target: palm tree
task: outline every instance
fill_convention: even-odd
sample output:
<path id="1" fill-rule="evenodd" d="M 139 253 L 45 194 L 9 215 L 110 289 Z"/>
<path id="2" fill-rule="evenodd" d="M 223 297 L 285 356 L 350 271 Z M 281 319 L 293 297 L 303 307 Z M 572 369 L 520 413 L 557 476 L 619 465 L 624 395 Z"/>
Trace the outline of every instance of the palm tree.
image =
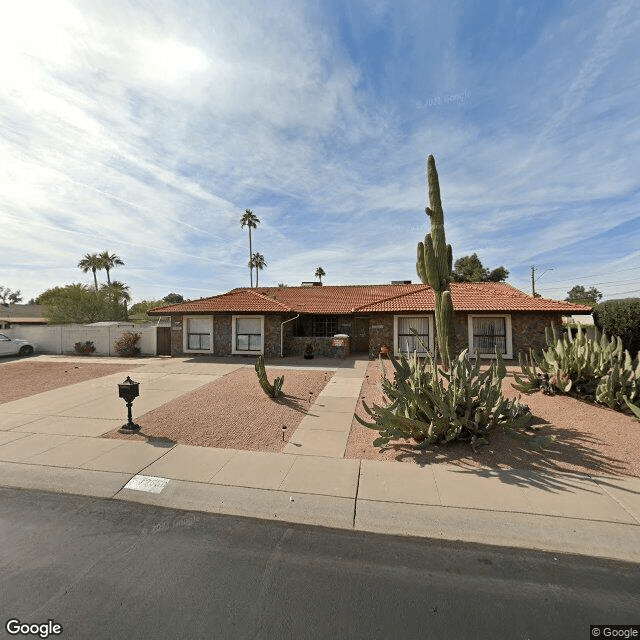
<path id="1" fill-rule="evenodd" d="M 88 252 L 78 264 L 78 267 L 85 273 L 91 270 L 93 272 L 95 289 L 96 293 L 98 290 L 97 271 L 104 268 L 104 264 L 102 258 L 96 254 L 90 254 Z"/>
<path id="2" fill-rule="evenodd" d="M 267 266 L 263 255 L 258 252 L 254 253 L 250 262 L 249 261 L 249 266 L 256 269 L 256 287 L 258 287 L 259 273 L 265 266 Z"/>
<path id="3" fill-rule="evenodd" d="M 122 261 L 120 257 L 115 254 L 111 254 L 107 251 L 103 251 L 99 256 L 103 263 L 103 269 L 105 269 L 107 276 L 108 285 L 111 286 L 110 275 L 110 270 L 118 266 L 124 266 L 125 263 Z"/>
<path id="4" fill-rule="evenodd" d="M 326 274 L 322 267 L 318 267 L 315 272 L 315 277 L 318 277 L 320 281 L 321 283 L 322 281 L 322 277 L 326 275 Z"/>
<path id="5" fill-rule="evenodd" d="M 253 258 L 251 236 L 251 229 L 256 228 L 260 221 L 250 209 L 245 209 L 245 212 L 241 218 L 240 222 L 241 224 L 241 228 L 248 227 L 249 231 L 249 255 L 250 257 L 249 262 L 251 287 L 253 287 Z"/>
<path id="6" fill-rule="evenodd" d="M 113 281 L 111 284 L 103 285 L 102 289 L 110 296 L 114 309 L 118 307 L 122 304 L 124 308 L 124 319 L 127 320 L 128 314 L 127 303 L 131 301 L 130 289 L 129 286 L 122 282 L 118 281 Z"/>

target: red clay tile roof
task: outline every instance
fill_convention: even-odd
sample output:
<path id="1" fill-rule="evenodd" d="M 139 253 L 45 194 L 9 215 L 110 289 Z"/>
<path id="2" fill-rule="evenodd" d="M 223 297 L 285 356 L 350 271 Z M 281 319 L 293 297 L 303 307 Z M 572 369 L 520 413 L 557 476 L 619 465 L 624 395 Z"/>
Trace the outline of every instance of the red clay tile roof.
<path id="1" fill-rule="evenodd" d="M 362 285 L 237 289 L 221 295 L 194 301 L 153 309 L 148 315 L 166 315 L 210 313 L 256 313 L 285 312 L 325 314 L 376 313 L 430 311 L 435 310 L 435 298 L 433 290 L 427 285 L 412 284 L 408 285 Z M 505 283 L 452 283 L 451 287 L 454 309 L 458 311 L 479 312 L 556 312 L 566 314 L 589 314 L 592 307 L 542 298 L 534 298 Z"/>

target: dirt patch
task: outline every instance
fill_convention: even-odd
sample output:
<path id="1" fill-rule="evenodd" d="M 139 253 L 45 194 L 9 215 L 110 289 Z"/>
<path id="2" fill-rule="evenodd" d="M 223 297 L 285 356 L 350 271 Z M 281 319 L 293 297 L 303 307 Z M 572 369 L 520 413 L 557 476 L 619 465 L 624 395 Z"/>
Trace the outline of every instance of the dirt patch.
<path id="1" fill-rule="evenodd" d="M 145 414 L 137 420 L 141 427 L 141 433 L 137 435 L 122 435 L 115 430 L 107 433 L 102 437 L 140 440 L 161 439 L 189 445 L 257 451 L 280 452 L 284 447 L 312 404 L 334 373 L 330 371 L 309 371 L 272 369 L 267 366 L 267 375 L 272 382 L 275 376 L 284 375 L 284 396 L 273 401 L 262 391 L 253 368 L 242 368 L 189 393 L 185 394 L 162 406 Z M 284 443 L 282 437 L 282 425 L 286 426 Z"/>
<path id="2" fill-rule="evenodd" d="M 0 367 L 0 404 L 9 402 L 50 390 L 123 371 L 129 371 L 133 368 L 129 365 L 121 364 L 85 363 L 72 361 L 60 362 L 38 362 L 33 359 L 19 362 L 12 362 Z"/>
<path id="3" fill-rule="evenodd" d="M 344 457 L 408 462 L 422 465 L 437 462 L 445 462 L 464 467 L 487 467 L 495 469 L 520 469 L 585 473 L 599 475 L 623 475 L 640 477 L 640 422 L 630 416 L 566 396 L 548 396 L 538 393 L 522 397 L 522 402 L 529 405 L 535 417 L 534 423 L 540 426 L 540 435 L 556 435 L 557 441 L 542 452 L 537 452 L 499 430 L 490 434 L 490 445 L 478 448 L 475 454 L 467 443 L 460 443 L 436 447 L 426 451 L 417 451 L 411 448 L 409 441 L 396 444 L 383 453 L 371 444 L 379 432 L 359 425 L 354 417 Z M 369 364 L 356 409 L 357 415 L 367 419 L 362 403 L 364 398 L 368 405 L 385 404 L 380 386 L 381 374 L 379 362 L 373 361 Z M 514 378 L 510 374 L 502 384 L 506 397 L 517 397 L 519 393 L 510 386 Z M 390 362 L 386 371 L 392 370 Z"/>

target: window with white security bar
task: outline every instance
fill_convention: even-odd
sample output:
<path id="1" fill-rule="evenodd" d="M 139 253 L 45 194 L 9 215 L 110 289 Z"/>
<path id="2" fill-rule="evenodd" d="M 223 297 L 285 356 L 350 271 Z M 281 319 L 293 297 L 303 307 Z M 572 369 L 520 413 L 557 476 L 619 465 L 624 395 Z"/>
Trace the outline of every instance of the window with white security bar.
<path id="1" fill-rule="evenodd" d="M 187 350 L 210 350 L 211 346 L 211 319 L 207 318 L 189 318 L 187 321 Z"/>
<path id="2" fill-rule="evenodd" d="M 497 348 L 504 357 L 509 351 L 507 341 L 507 317 L 494 317 L 485 316 L 472 318 L 473 326 L 473 336 L 472 351 L 485 355 L 494 355 Z"/>
<path id="3" fill-rule="evenodd" d="M 412 353 L 417 352 L 418 355 L 426 355 L 426 351 L 425 347 L 429 347 L 429 317 L 397 317 L 397 352 Z M 417 334 L 413 333 L 412 328 Z"/>
<path id="4" fill-rule="evenodd" d="M 235 351 L 251 351 L 260 352 L 262 349 L 262 322 L 261 318 L 250 317 L 244 318 L 238 316 L 235 320 Z"/>

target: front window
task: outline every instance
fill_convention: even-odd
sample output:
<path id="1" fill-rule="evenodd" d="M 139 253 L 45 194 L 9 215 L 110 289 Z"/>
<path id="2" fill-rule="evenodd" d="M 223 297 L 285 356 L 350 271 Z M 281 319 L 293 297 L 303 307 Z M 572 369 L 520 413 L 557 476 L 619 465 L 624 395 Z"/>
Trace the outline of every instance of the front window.
<path id="1" fill-rule="evenodd" d="M 401 316 L 397 318 L 396 345 L 396 353 L 412 353 L 417 352 L 418 355 L 426 355 L 426 350 L 430 345 L 429 319 L 427 316 L 417 317 Z M 412 329 L 416 332 L 415 334 Z"/>
<path id="2" fill-rule="evenodd" d="M 338 318 L 335 316 L 314 316 L 312 320 L 312 337 L 332 337 L 338 333 Z"/>
<path id="3" fill-rule="evenodd" d="M 507 315 L 499 316 L 470 316 L 469 321 L 469 334 L 470 350 L 472 354 L 476 353 L 482 356 L 495 356 L 496 349 L 499 350 L 501 355 L 506 358 L 512 358 L 511 329 L 510 317 Z"/>
<path id="4" fill-rule="evenodd" d="M 201 351 L 211 349 L 211 320 L 208 318 L 189 318 L 187 321 L 187 349 Z"/>
<path id="5" fill-rule="evenodd" d="M 263 342 L 262 317 L 235 317 L 234 324 L 234 350 L 237 352 L 262 352 Z"/>

